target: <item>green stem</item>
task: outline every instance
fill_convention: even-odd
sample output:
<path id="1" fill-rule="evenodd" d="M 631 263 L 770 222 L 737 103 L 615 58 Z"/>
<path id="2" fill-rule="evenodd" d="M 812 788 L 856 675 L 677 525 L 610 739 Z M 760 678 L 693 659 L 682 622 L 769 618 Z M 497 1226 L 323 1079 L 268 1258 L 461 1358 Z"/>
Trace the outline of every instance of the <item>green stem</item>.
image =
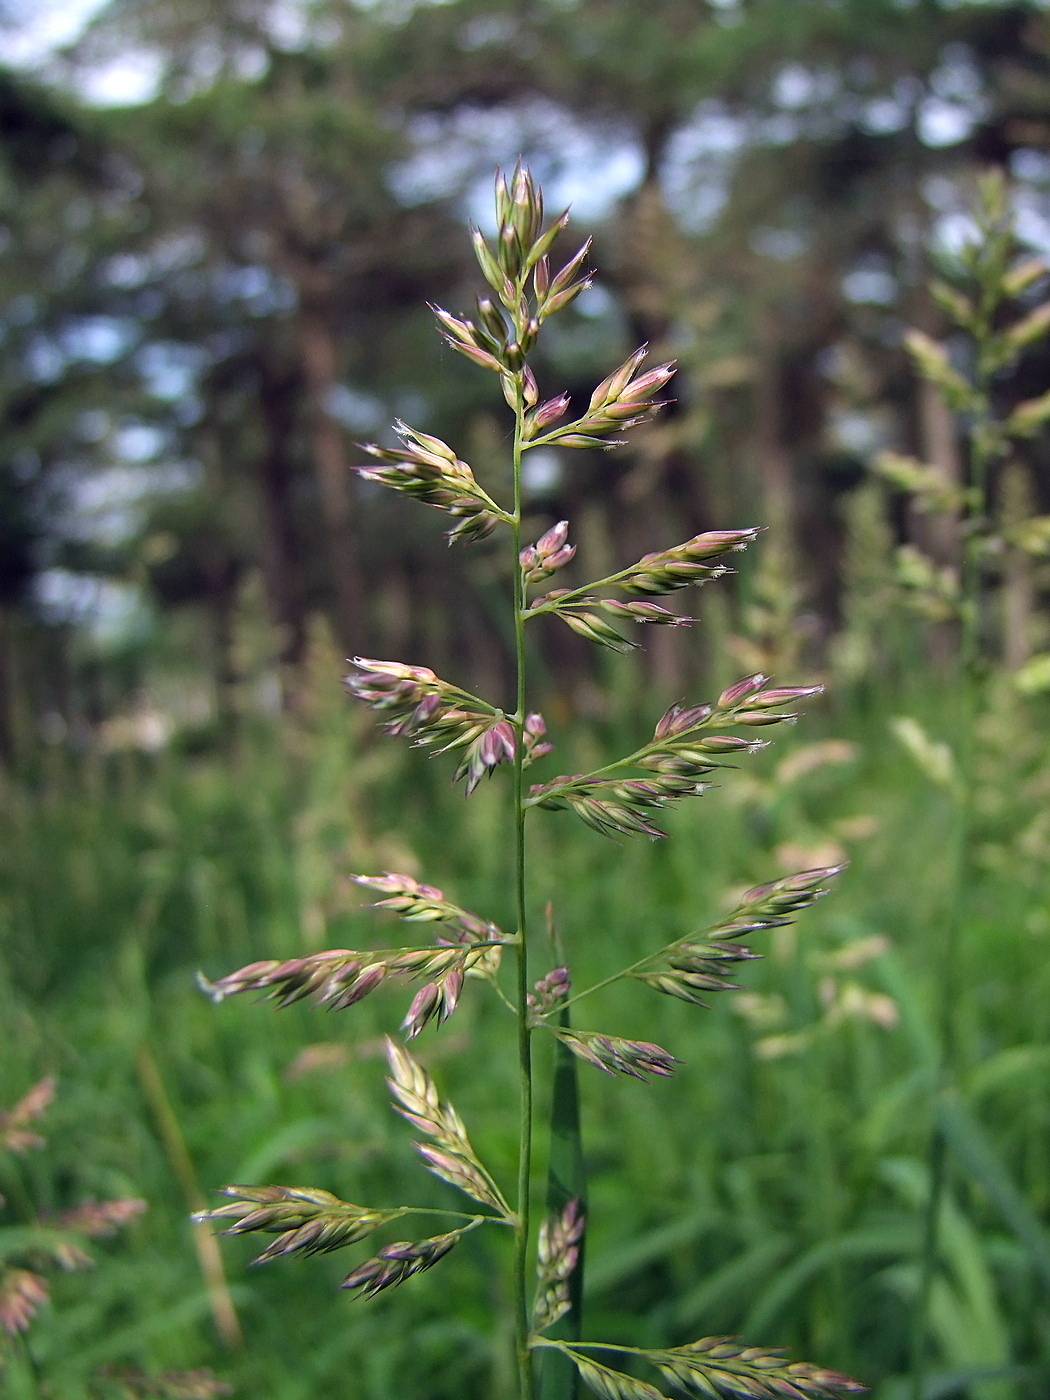
<path id="1" fill-rule="evenodd" d="M 634 564 L 624 569 L 583 586 L 570 590 L 559 597 L 556 602 L 535 604 L 524 612 L 525 619 L 556 612 L 559 608 L 578 602 L 596 601 L 587 596 L 596 589 L 614 586 L 629 575 L 637 571 L 638 565 Z"/>
<path id="2" fill-rule="evenodd" d="M 575 776 L 540 796 L 527 798 L 524 804 L 529 807 L 626 768 L 643 766 L 643 760 L 655 753 L 667 750 L 672 743 L 678 744 L 686 741 L 700 730 L 713 727 L 729 727 L 735 725 L 740 706 L 720 712 L 715 711 L 689 729 L 675 734 L 672 739 L 652 739 L 630 754 L 582 775 Z M 706 762 L 711 770 L 731 766 L 712 754 Z"/>
<path id="3" fill-rule="evenodd" d="M 40 1365 L 33 1353 L 27 1336 L 23 1333 L 19 1334 L 20 1346 L 25 1363 L 25 1371 L 28 1376 L 30 1384 L 30 1393 L 34 1400 L 43 1400 L 45 1393 Z"/>
<path id="4" fill-rule="evenodd" d="M 523 769 L 526 708 L 526 669 L 524 623 L 524 584 L 518 559 L 521 549 L 522 499 L 521 476 L 524 416 L 523 380 L 520 374 L 516 378 L 515 428 L 513 454 L 514 491 L 513 540 L 513 576 L 516 673 L 516 741 L 514 765 L 514 871 L 517 918 L 517 1003 L 520 1086 L 520 1118 L 516 1242 L 514 1272 L 515 1318 L 520 1400 L 534 1400 L 534 1375 L 529 1343 L 528 1253 L 530 1220 L 530 1188 L 532 1145 L 532 1094 L 531 1031 L 528 1004 L 528 961 L 525 874 L 525 810 Z"/>
<path id="5" fill-rule="evenodd" d="M 677 938 L 654 952 L 645 956 L 617 972 L 606 977 L 559 1003 L 556 1009 L 561 1012 L 584 998 L 629 976 L 662 957 L 687 940 L 700 936 L 711 929 Z"/>
<path id="6" fill-rule="evenodd" d="M 142 1042 L 136 1056 L 136 1067 L 143 1094 L 152 1113 L 161 1142 L 173 1173 L 180 1185 L 191 1217 L 207 1211 L 207 1204 L 175 1110 L 168 1095 L 157 1063 L 148 1044 Z M 193 1240 L 217 1332 L 228 1352 L 239 1350 L 243 1345 L 243 1336 L 235 1306 L 229 1290 L 219 1246 L 211 1225 L 207 1220 L 201 1220 L 193 1225 Z"/>
<path id="7" fill-rule="evenodd" d="M 391 1212 L 391 1219 L 410 1215 L 419 1216 L 433 1216 L 458 1218 L 476 1224 L 488 1223 L 505 1226 L 514 1224 L 513 1219 L 494 1215 L 483 1215 L 439 1208 L 428 1208 L 408 1206 L 399 1208 L 396 1212 Z"/>
<path id="8" fill-rule="evenodd" d="M 959 987 L 959 954 L 970 889 L 976 729 L 980 711 L 980 640 L 981 524 L 987 508 L 987 482 L 992 454 L 988 444 L 991 413 L 986 376 L 981 374 L 978 381 L 981 409 L 971 430 L 970 476 L 966 512 L 963 520 L 964 542 L 958 679 L 960 704 L 957 732 L 957 772 L 952 898 L 946 921 L 942 961 L 939 1026 L 939 1059 L 935 1082 L 933 1123 L 929 1151 L 929 1194 L 924 1215 L 919 1283 L 911 1340 L 911 1400 L 924 1400 L 926 1373 L 926 1347 L 932 1291 L 938 1263 L 941 1219 L 948 1182 L 948 1151 L 939 1106 L 952 1089 L 956 1065 L 956 1010 Z"/>
<path id="9" fill-rule="evenodd" d="M 534 1349 L 539 1348 L 553 1348 L 570 1354 L 575 1351 L 606 1351 L 624 1354 L 641 1355 L 648 1356 L 652 1353 L 640 1348 L 602 1342 L 577 1342 L 567 1343 L 556 1339 L 539 1336 L 534 1336 L 531 1340 L 531 1345 Z"/>

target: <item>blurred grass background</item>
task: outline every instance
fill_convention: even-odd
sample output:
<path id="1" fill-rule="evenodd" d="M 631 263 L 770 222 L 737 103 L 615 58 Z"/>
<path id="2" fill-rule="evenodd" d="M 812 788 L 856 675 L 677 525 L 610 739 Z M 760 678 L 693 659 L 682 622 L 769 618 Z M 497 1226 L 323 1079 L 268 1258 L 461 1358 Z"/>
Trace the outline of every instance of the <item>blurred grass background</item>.
<path id="1" fill-rule="evenodd" d="M 410 868 L 495 919 L 508 918 L 506 815 L 497 779 L 464 805 L 439 765 L 375 739 L 339 692 L 337 656 L 321 636 L 312 650 L 309 701 L 296 720 L 249 724 L 230 753 L 41 754 L 33 771 L 5 783 L 3 877 L 3 1103 L 48 1071 L 60 1078 L 45 1149 L 5 1163 L 4 1194 L 30 1193 L 47 1210 L 87 1196 L 143 1195 L 150 1208 L 90 1275 L 61 1278 L 32 1344 L 55 1395 L 75 1396 L 101 1364 L 121 1362 L 157 1369 L 210 1363 L 244 1395 L 499 1396 L 509 1385 L 499 1242 L 477 1237 L 425 1280 L 367 1306 L 335 1293 L 350 1255 L 247 1269 L 247 1242 L 222 1246 L 246 1346 L 224 1355 L 192 1243 L 185 1189 L 140 1071 L 144 1053 L 154 1061 L 200 1187 L 271 1180 L 324 1186 L 353 1201 L 441 1203 L 447 1193 L 413 1162 L 406 1131 L 386 1104 L 379 1037 L 401 1017 L 403 996 L 382 993 L 344 1014 L 208 1002 L 193 985 L 196 968 L 213 975 L 255 958 L 386 940 L 350 891 L 349 872 Z M 592 1333 L 644 1345 L 724 1330 L 785 1345 L 861 1376 L 888 1398 L 906 1361 L 934 1055 L 938 924 L 946 897 L 946 802 L 889 734 L 888 717 L 907 711 L 930 724 L 950 695 L 873 683 L 837 692 L 794 732 L 674 819 L 671 841 L 615 847 L 558 815 L 533 823 L 533 907 L 552 899 L 579 986 L 709 917 L 729 891 L 845 851 L 853 862 L 837 890 L 794 928 L 774 932 L 737 992 L 705 1012 L 623 986 L 580 1008 L 582 1025 L 658 1040 L 687 1062 L 674 1080 L 649 1087 L 584 1074 L 584 1129 L 592 1203 L 586 1307 Z M 962 944 L 959 1129 L 979 1134 L 984 1148 L 954 1166 L 933 1315 L 942 1392 L 992 1399 L 1038 1394 L 1045 1381 L 1046 1235 L 1038 1220 L 1050 1204 L 1045 715 L 1003 688 L 982 734 L 981 869 Z M 502 1007 L 474 985 L 450 1024 L 420 1044 L 487 1161 L 512 1172 L 515 1093 Z M 579 751 L 621 747 L 637 724 L 628 706 L 563 742 Z M 959 1391 L 949 1379 L 986 1369 L 1001 1375 Z M 1031 1217 L 1003 1212 L 1012 1189 Z"/>

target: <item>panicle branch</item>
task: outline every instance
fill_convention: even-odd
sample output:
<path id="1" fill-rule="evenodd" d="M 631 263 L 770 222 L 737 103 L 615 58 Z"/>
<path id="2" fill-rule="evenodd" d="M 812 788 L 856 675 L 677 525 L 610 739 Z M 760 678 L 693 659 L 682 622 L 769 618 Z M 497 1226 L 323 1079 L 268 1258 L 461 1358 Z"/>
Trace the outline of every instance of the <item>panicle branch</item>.
<path id="1" fill-rule="evenodd" d="M 842 1396 L 862 1393 L 867 1388 L 846 1375 L 810 1364 L 787 1362 L 784 1350 L 745 1346 L 732 1337 L 708 1337 L 678 1348 L 652 1349 L 548 1341 L 542 1338 L 535 1339 L 536 1346 L 555 1347 L 570 1355 L 586 1385 L 603 1400 L 666 1400 L 663 1393 L 648 1383 L 600 1364 L 584 1353 L 593 1350 L 618 1352 L 636 1356 L 657 1369 L 677 1391 L 706 1400 L 719 1396 L 729 1400 L 839 1400 Z"/>
<path id="2" fill-rule="evenodd" d="M 221 1232 L 230 1235 L 261 1232 L 279 1237 L 252 1261 L 257 1264 L 287 1255 L 327 1253 L 355 1243 L 405 1212 L 399 1208 L 385 1211 L 365 1208 L 342 1200 L 327 1191 L 316 1188 L 273 1186 L 231 1186 L 222 1187 L 223 1194 L 236 1198 L 229 1203 L 194 1215 L 194 1221 L 233 1221 Z"/>
<path id="3" fill-rule="evenodd" d="M 620 1074 L 645 1081 L 648 1076 L 666 1077 L 674 1073 L 674 1067 L 682 1062 L 659 1046 L 650 1042 L 628 1040 L 596 1032 L 572 1030 L 548 1024 L 548 1028 L 579 1058 L 610 1074 Z"/>
<path id="4" fill-rule="evenodd" d="M 122 1198 L 104 1201 L 89 1201 L 61 1212 L 46 1222 L 61 1230 L 66 1230 L 80 1234 L 90 1239 L 107 1237 L 139 1217 L 147 1209 L 147 1202 L 138 1198 Z"/>
<path id="5" fill-rule="evenodd" d="M 726 574 L 725 565 L 712 565 L 711 561 L 727 553 L 743 549 L 757 537 L 758 529 L 706 532 L 672 548 L 650 554 L 621 571 L 578 589 L 557 589 L 535 599 L 525 614 L 529 618 L 548 613 L 560 617 L 573 631 L 598 644 L 623 653 L 635 646 L 599 615 L 599 611 L 619 621 L 678 626 L 696 621 L 648 601 L 626 601 L 594 596 L 595 589 L 612 589 L 646 598 L 667 594 L 691 585 L 699 585 Z M 541 581 L 571 558 L 576 549 L 566 544 L 568 525 L 563 521 L 520 555 L 525 584 Z"/>
<path id="6" fill-rule="evenodd" d="M 754 932 L 784 926 L 793 922 L 793 916 L 828 892 L 827 883 L 847 868 L 842 865 L 803 871 L 747 891 L 727 917 L 717 925 L 690 935 L 669 945 L 628 974 L 656 990 L 705 1008 L 704 995 L 716 991 L 737 989 L 739 985 L 726 979 L 725 974 L 733 964 L 755 959 L 761 956 L 738 941 Z"/>
<path id="7" fill-rule="evenodd" d="M 768 726 L 797 718 L 796 713 L 781 708 L 820 693 L 823 687 L 764 688 L 769 677 L 756 673 L 724 691 L 713 705 L 672 705 L 657 724 L 652 741 L 628 757 L 595 774 L 561 776 L 530 789 L 528 804 L 555 810 L 569 808 L 591 827 L 608 836 L 642 834 L 657 838 L 666 834 L 650 815 L 667 809 L 682 797 L 702 794 L 710 785 L 701 780 L 714 769 L 725 766 L 724 755 L 754 752 L 765 743 L 732 735 L 700 732 L 716 726 Z M 654 776 L 642 778 L 603 777 L 599 774 L 630 765 L 653 771 Z"/>
<path id="8" fill-rule="evenodd" d="M 361 466 L 356 469 L 363 479 L 382 484 L 447 512 L 460 521 L 447 534 L 450 542 L 480 539 L 490 534 L 500 522 L 509 523 L 511 519 L 478 484 L 469 465 L 461 460 L 452 449 L 439 438 L 415 431 L 399 420 L 394 428 L 400 443 L 395 450 L 364 443 L 363 448 L 382 466 Z"/>
<path id="9" fill-rule="evenodd" d="M 8 1110 L 0 1111 L 0 1149 L 22 1154 L 30 1148 L 43 1146 L 45 1140 L 29 1126 L 39 1121 L 54 1099 L 56 1084 L 54 1077 L 48 1076 L 30 1088 L 24 1096 Z"/>
<path id="10" fill-rule="evenodd" d="M 435 1146 L 415 1144 L 427 1166 L 435 1175 L 460 1189 L 480 1203 L 491 1207 L 511 1222 L 515 1217 L 495 1182 L 479 1160 L 468 1138 L 465 1126 L 454 1107 L 448 1102 L 442 1103 L 435 1084 L 424 1068 L 404 1049 L 388 1037 L 386 1042 L 390 1076 L 387 1083 L 399 1105 L 398 1111 L 414 1126 L 433 1140 Z"/>
<path id="11" fill-rule="evenodd" d="M 665 811 L 683 796 L 702 794 L 710 785 L 669 774 L 659 780 L 594 778 L 587 775 L 562 775 L 545 784 L 532 785 L 527 803 L 551 810 L 570 809 L 595 831 L 614 838 L 621 835 L 647 835 L 654 839 L 665 837 L 667 833 L 653 820 L 652 813 Z"/>
<path id="12" fill-rule="evenodd" d="M 385 717 L 382 728 L 390 735 L 409 737 L 416 746 L 436 746 L 435 754 L 463 749 L 453 780 L 465 779 L 466 794 L 470 796 L 482 778 L 504 762 L 513 762 L 517 742 L 514 723 L 501 710 L 439 678 L 429 668 L 357 657 L 349 663 L 358 669 L 343 679 L 348 691 Z M 524 759 L 527 764 L 549 750 L 551 745 L 539 742 L 546 730 L 542 715 L 528 715 L 524 728 Z"/>
<path id="13" fill-rule="evenodd" d="M 524 362 L 545 320 L 571 303 L 592 281 L 591 275 L 581 271 L 591 243 L 588 239 L 559 271 L 552 275 L 548 256 L 555 240 L 569 220 L 566 210 L 543 232 L 543 202 L 541 193 L 520 161 L 509 184 L 501 174 L 497 179 L 497 207 L 498 229 L 494 249 L 478 228 L 471 226 L 471 236 L 479 268 L 497 298 L 479 297 L 476 302 L 476 319 L 458 317 L 435 305 L 430 305 L 449 346 L 476 364 L 499 374 L 506 399 L 513 407 L 516 402 L 516 377 L 525 375 L 525 403 L 533 409 L 538 401 L 538 389 Z"/>
<path id="14" fill-rule="evenodd" d="M 7 1268 L 0 1276 L 0 1326 L 9 1336 L 14 1337 L 26 1331 L 38 1310 L 48 1302 L 49 1294 L 47 1280 L 35 1271 L 23 1268 Z"/>
<path id="15" fill-rule="evenodd" d="M 621 444 L 625 439 L 609 437 L 651 420 L 668 401 L 653 398 L 675 373 L 675 361 L 668 361 L 639 374 L 639 370 L 648 353 L 648 347 L 643 345 L 594 390 L 585 413 L 567 424 L 551 426 L 567 409 L 568 403 L 564 395 L 538 406 L 525 421 L 524 431 L 528 447 L 555 445 L 576 448 L 609 448 Z"/>
<path id="16" fill-rule="evenodd" d="M 407 1241 L 397 1242 L 379 1250 L 376 1256 L 368 1260 L 350 1273 L 339 1286 L 343 1289 L 356 1291 L 358 1297 L 371 1298 L 388 1288 L 396 1286 L 418 1273 L 426 1271 L 448 1254 L 464 1235 L 477 1226 L 481 1221 L 475 1221 L 445 1234 L 415 1242 Z"/>
<path id="17" fill-rule="evenodd" d="M 355 875 L 351 878 L 358 884 L 386 895 L 372 907 L 393 910 L 406 922 L 441 923 L 451 935 L 450 941 L 465 945 L 482 945 L 478 959 L 464 966 L 463 971 L 468 976 L 493 978 L 501 965 L 502 945 L 513 941 L 513 936 L 505 934 L 498 926 L 446 900 L 443 892 L 436 887 L 419 882 L 409 876 L 387 872 L 380 876 Z"/>
<path id="18" fill-rule="evenodd" d="M 742 1400 L 780 1400 L 785 1397 L 801 1400 L 834 1400 L 838 1396 L 862 1393 L 866 1388 L 848 1376 L 806 1363 L 786 1363 L 784 1350 L 745 1346 L 732 1337 L 711 1337 L 680 1347 L 646 1353 L 646 1359 L 656 1366 L 669 1382 L 691 1394 L 708 1397 L 713 1389 L 717 1394 Z"/>
<path id="19" fill-rule="evenodd" d="M 428 948 L 381 951 L 330 950 L 284 961 L 268 960 L 252 963 L 213 982 L 198 973 L 198 985 L 217 1003 L 232 995 L 256 990 L 282 1008 L 307 998 L 331 1010 L 344 1010 L 369 996 L 389 977 L 429 979 L 415 996 L 402 1025 L 412 1039 L 432 1018 L 442 1022 L 456 1009 L 466 974 L 476 970 L 479 975 L 490 975 L 492 954 L 500 951 L 489 942 L 469 942 Z"/>

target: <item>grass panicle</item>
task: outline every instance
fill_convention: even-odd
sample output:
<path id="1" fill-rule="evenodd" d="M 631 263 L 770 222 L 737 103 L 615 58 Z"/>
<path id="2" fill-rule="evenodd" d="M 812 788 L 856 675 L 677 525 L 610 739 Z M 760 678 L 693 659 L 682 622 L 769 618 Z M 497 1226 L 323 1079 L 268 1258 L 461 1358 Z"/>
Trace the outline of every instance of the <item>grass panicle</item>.
<path id="1" fill-rule="evenodd" d="M 538 1028 L 554 1033 L 560 1050 L 607 1072 L 644 1082 L 670 1076 L 681 1061 L 654 1042 L 569 1025 L 568 1006 L 614 981 L 640 981 L 694 1003 L 699 992 L 732 988 L 721 971 L 753 956 L 738 940 L 759 929 L 782 926 L 820 894 L 837 870 L 821 867 L 754 889 L 701 939 L 682 938 L 573 996 L 570 966 L 556 945 L 556 966 L 535 978 L 526 830 L 543 811 L 569 809 L 603 836 L 664 836 L 664 817 L 683 799 L 706 792 L 709 775 L 767 744 L 753 733 L 797 719 L 799 703 L 820 694 L 817 686 L 774 686 L 762 671 L 726 687 L 712 703 L 673 704 L 642 748 L 593 772 L 548 778 L 526 789 L 524 771 L 551 751 L 545 720 L 530 707 L 525 629 L 551 616 L 600 647 L 622 652 L 634 646 L 613 624 L 686 625 L 693 620 L 652 600 L 726 576 L 724 559 L 756 541 L 756 527 L 705 532 L 589 583 L 530 596 L 530 591 L 578 561 L 568 521 L 557 521 L 529 542 L 522 486 L 523 459 L 531 449 L 611 449 L 659 414 L 675 363 L 647 365 L 648 346 L 639 347 L 596 387 L 580 413 L 563 392 L 543 399 L 529 358 L 546 322 L 591 285 L 586 243 L 555 272 L 549 260 L 567 215 L 544 227 L 542 194 L 520 162 L 511 176 L 496 178 L 496 238 L 472 229 L 472 242 L 489 293 L 479 296 L 472 318 L 433 308 L 441 332 L 454 350 L 496 376 L 513 417 L 512 502 L 497 502 L 452 447 L 399 421 L 396 447 L 367 449 L 378 465 L 360 469 L 367 478 L 451 515 L 450 539 L 467 542 L 505 531 L 516 667 L 513 703 L 488 702 L 414 663 L 354 658 L 346 688 L 376 712 L 386 733 L 456 758 L 453 782 L 463 781 L 467 797 L 502 766 L 511 770 L 515 928 L 508 936 L 492 921 L 448 902 L 440 888 L 402 875 L 355 878 L 407 923 L 439 925 L 446 937 L 437 946 L 366 952 L 338 949 L 254 963 L 203 986 L 215 999 L 254 990 L 284 1006 L 306 999 L 334 1010 L 356 1005 L 392 977 L 415 977 L 423 982 L 400 1026 L 407 1040 L 446 1020 L 459 1001 L 467 973 L 481 975 L 515 1017 L 519 1090 L 516 1198 L 512 1206 L 474 1150 L 460 1115 L 440 1094 L 428 1071 L 396 1039 L 386 1038 L 390 1088 L 400 1112 L 427 1139 L 415 1145 L 430 1172 L 487 1210 L 444 1234 L 384 1246 L 345 1278 L 343 1288 L 369 1298 L 434 1267 L 469 1232 L 485 1224 L 507 1224 L 515 1235 L 511 1282 L 518 1400 L 535 1400 L 535 1347 L 571 1347 L 557 1337 L 539 1337 L 573 1310 L 578 1324 L 584 1220 L 575 1079 L 559 1059 L 558 1092 L 572 1095 L 572 1114 L 553 1108 L 552 1122 L 565 1141 L 551 1149 L 552 1182 L 557 1155 L 572 1156 L 578 1185 L 569 1199 L 561 1197 L 533 1240 L 534 1115 L 532 1037 Z M 266 1231 L 279 1236 L 260 1258 L 337 1249 L 410 1210 L 403 1205 L 369 1211 L 303 1188 L 230 1188 L 240 1198 L 207 1214 L 235 1232 Z M 832 1396 L 859 1388 L 836 1373 L 783 1364 L 771 1354 L 718 1341 L 663 1354 L 658 1364 L 688 1390 L 706 1394 Z M 640 1400 L 660 1392 L 570 1350 L 575 1369 L 591 1389 L 611 1400 Z M 544 1396 L 573 1394 L 573 1370 L 544 1373 Z M 514 954 L 514 979 L 509 996 L 498 981 L 502 951 Z M 534 1249 L 540 1287 L 534 1305 L 529 1298 Z"/>

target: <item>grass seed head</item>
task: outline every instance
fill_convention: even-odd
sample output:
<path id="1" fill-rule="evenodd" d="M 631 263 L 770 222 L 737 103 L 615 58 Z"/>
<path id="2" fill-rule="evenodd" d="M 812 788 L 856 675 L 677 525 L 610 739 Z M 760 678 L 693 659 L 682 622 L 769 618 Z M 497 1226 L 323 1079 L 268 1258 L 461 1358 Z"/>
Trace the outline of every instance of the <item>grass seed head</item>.
<path id="1" fill-rule="evenodd" d="M 49 1292 L 46 1279 L 34 1271 L 22 1268 L 7 1268 L 0 1276 L 0 1326 L 9 1336 L 14 1337 L 26 1331 L 35 1315 L 49 1300 Z"/>
<path id="2" fill-rule="evenodd" d="M 340 1288 L 357 1292 L 359 1297 L 371 1298 L 388 1288 L 398 1285 L 414 1275 L 430 1268 L 446 1255 L 458 1243 L 463 1231 L 454 1231 L 446 1234 L 416 1242 L 398 1242 L 381 1249 L 375 1257 L 367 1261 L 351 1272 L 341 1283 Z"/>
<path id="3" fill-rule="evenodd" d="M 629 1040 L 594 1032 L 568 1030 L 559 1027 L 554 1031 L 575 1055 L 608 1073 L 624 1075 L 643 1080 L 648 1076 L 666 1077 L 674 1073 L 675 1067 L 682 1062 L 655 1043 Z"/>
<path id="4" fill-rule="evenodd" d="M 30 1148 L 43 1146 L 45 1140 L 29 1126 L 41 1119 L 53 1100 L 56 1088 L 55 1077 L 48 1076 L 37 1083 L 10 1109 L 0 1112 L 0 1149 L 22 1154 Z"/>

